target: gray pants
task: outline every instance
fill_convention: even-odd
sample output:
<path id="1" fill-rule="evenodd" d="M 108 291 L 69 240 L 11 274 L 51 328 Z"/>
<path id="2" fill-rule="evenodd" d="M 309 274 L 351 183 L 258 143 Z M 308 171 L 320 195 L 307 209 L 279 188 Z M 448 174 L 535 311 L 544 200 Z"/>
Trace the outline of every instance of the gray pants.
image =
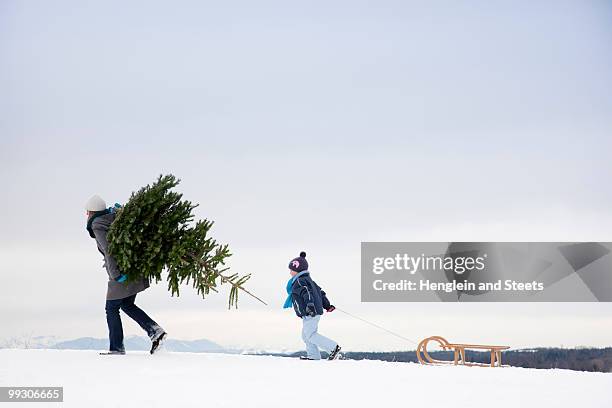
<path id="1" fill-rule="evenodd" d="M 307 355 L 309 359 L 320 360 L 321 356 L 319 348 L 329 352 L 333 351 L 337 345 L 336 342 L 318 333 L 318 324 L 321 316 L 319 315 L 314 316 L 316 317 L 306 316 L 302 318 L 303 321 L 302 338 L 306 345 Z"/>

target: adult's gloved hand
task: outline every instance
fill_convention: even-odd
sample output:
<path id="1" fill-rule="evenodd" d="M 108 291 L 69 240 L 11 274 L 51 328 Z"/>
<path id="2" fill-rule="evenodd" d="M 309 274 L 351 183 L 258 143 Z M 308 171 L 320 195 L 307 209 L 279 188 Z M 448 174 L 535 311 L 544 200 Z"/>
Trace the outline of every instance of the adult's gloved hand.
<path id="1" fill-rule="evenodd" d="M 332 312 L 336 309 L 334 305 L 330 305 L 329 308 L 325 309 L 328 311 L 326 312 Z"/>
<path id="2" fill-rule="evenodd" d="M 315 306 L 314 303 L 308 303 L 306 307 L 306 314 L 312 317 L 314 317 L 316 314 Z"/>
<path id="3" fill-rule="evenodd" d="M 120 283 L 122 283 L 126 281 L 127 280 L 127 276 L 123 274 L 119 275 L 119 276 L 115 278 L 115 282 L 116 281 Z"/>

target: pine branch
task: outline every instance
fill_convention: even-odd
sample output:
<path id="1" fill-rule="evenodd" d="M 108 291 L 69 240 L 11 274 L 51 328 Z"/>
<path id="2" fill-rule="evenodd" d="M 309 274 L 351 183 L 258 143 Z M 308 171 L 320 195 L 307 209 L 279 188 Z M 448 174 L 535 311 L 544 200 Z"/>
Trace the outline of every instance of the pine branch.
<path id="1" fill-rule="evenodd" d="M 251 273 L 240 277 L 237 273 L 229 276 L 223 274 L 223 272 L 230 268 L 226 268 L 221 271 L 215 272 L 210 271 L 208 274 L 213 273 L 220 278 L 221 284 L 228 283 L 232 286 L 228 303 L 228 308 L 235 306 L 237 307 L 238 298 L 237 297 L 237 290 L 241 290 L 265 305 L 269 305 L 267 303 L 244 287 L 243 284 L 251 278 Z M 189 254 L 200 266 L 206 270 L 208 268 L 208 264 L 194 254 Z M 216 291 L 216 290 L 212 285 L 207 288 Z"/>

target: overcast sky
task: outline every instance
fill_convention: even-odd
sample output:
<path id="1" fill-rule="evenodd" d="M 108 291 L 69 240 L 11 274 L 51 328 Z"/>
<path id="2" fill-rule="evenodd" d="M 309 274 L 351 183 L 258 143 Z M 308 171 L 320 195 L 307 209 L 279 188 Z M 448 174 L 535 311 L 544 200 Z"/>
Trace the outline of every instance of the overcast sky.
<path id="1" fill-rule="evenodd" d="M 94 242 L 85 231 L 84 201 L 94 193 L 111 203 L 127 201 L 130 193 L 166 172 L 183 179 L 178 189 L 200 205 L 197 216 L 215 220 L 214 237 L 231 245 L 233 271 L 254 274 L 248 287 L 271 304 L 266 308 L 243 296 L 238 311 L 226 311 L 226 292 L 201 301 L 187 287 L 180 298 L 171 298 L 162 284 L 138 296 L 137 302 L 177 339 L 207 338 L 224 345 L 282 349 L 301 348 L 299 319 L 282 308 L 289 259 L 307 250 L 313 276 L 336 305 L 415 340 L 438 333 L 454 341 L 508 343 L 514 347 L 548 345 L 612 345 L 612 305 L 601 303 L 573 304 L 360 304 L 360 241 L 512 241 L 612 241 L 612 159 L 612 47 L 612 5 L 605 1 L 412 2 L 404 1 L 174 1 L 170 2 L 4 1 L 0 3 L 0 310 L 0 338 L 30 334 L 62 337 L 107 336 L 104 305 L 107 278 Z M 336 312 L 324 317 L 321 329 L 350 350 L 414 348 L 409 344 Z M 124 318 L 126 334 L 141 334 L 140 327 Z"/>

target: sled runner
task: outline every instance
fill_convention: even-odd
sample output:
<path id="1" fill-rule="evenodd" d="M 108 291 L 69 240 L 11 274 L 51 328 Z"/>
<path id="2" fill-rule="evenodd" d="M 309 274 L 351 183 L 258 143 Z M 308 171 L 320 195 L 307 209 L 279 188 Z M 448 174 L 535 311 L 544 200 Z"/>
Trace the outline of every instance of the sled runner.
<path id="1" fill-rule="evenodd" d="M 421 341 L 417 347 L 416 354 L 418 359 L 421 364 L 452 364 L 456 365 L 460 364 L 470 366 L 481 366 L 502 367 L 501 356 L 501 351 L 511 348 L 507 346 L 488 345 L 470 344 L 450 343 L 441 336 L 431 336 Z M 453 361 L 436 360 L 431 357 L 427 351 L 427 346 L 430 341 L 435 341 L 440 344 L 443 350 L 451 350 L 455 353 Z M 490 353 L 490 364 L 486 364 L 471 362 L 466 362 L 465 349 L 480 350 L 488 350 Z"/>

